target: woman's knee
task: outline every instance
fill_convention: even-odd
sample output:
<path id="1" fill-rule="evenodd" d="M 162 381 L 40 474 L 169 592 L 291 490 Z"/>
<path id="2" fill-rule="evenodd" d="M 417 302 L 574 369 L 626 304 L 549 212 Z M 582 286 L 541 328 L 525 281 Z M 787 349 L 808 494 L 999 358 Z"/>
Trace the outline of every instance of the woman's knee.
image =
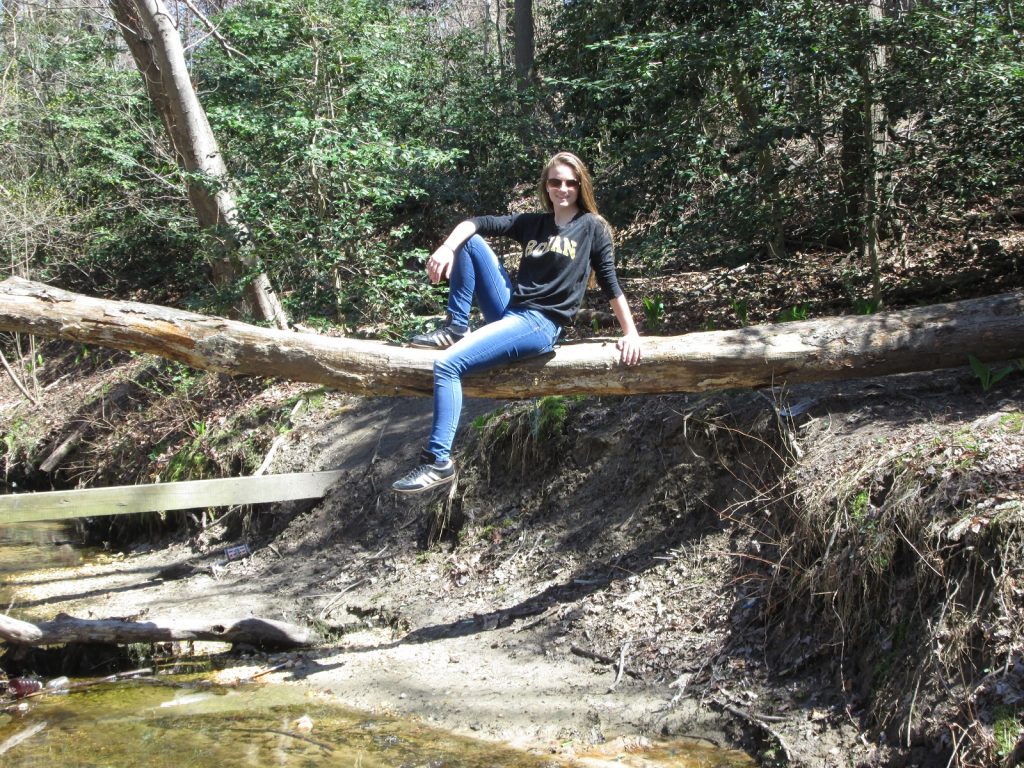
<path id="1" fill-rule="evenodd" d="M 481 235 L 477 234 L 474 234 L 465 242 L 460 250 L 469 250 L 475 252 L 482 248 L 485 249 L 489 249 L 489 247 Z"/>
<path id="2" fill-rule="evenodd" d="M 435 380 L 442 379 L 456 379 L 460 378 L 463 368 L 459 363 L 457 358 L 454 358 L 447 355 L 442 355 L 435 360 L 433 366 L 433 372 Z"/>

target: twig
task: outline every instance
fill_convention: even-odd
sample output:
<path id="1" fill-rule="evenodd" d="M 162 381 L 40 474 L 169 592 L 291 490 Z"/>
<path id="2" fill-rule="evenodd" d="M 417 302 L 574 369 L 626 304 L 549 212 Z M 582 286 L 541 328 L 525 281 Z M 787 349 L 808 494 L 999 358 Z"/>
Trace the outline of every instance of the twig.
<path id="1" fill-rule="evenodd" d="M 921 675 L 919 674 L 917 678 L 913 695 L 910 703 L 906 726 L 906 743 L 907 749 L 911 747 L 912 724 L 914 708 L 918 694 L 921 680 Z"/>
<path id="2" fill-rule="evenodd" d="M 350 584 L 339 592 L 335 594 L 334 598 L 321 610 L 319 617 L 320 619 L 324 619 L 329 611 L 338 601 L 343 595 L 368 581 L 368 577 L 365 577 Z"/>
<path id="3" fill-rule="evenodd" d="M 234 55 L 238 55 L 249 63 L 255 65 L 255 62 L 248 56 L 231 45 L 216 28 L 212 23 L 195 5 L 191 0 L 184 0 L 185 5 L 191 10 L 207 29 L 230 58 Z"/>
<path id="4" fill-rule="evenodd" d="M 32 395 L 24 386 L 15 373 L 9 364 L 6 358 L 0 350 L 0 361 L 10 377 L 16 386 L 29 401 L 35 406 L 39 406 L 39 400 Z"/>
<path id="5" fill-rule="evenodd" d="M 330 753 L 334 751 L 334 747 L 331 745 L 294 732 L 281 729 L 268 728 L 264 729 L 248 728 L 236 728 L 226 729 L 232 731 L 250 733 L 273 733 L 304 741 L 316 746 Z"/>
<path id="6" fill-rule="evenodd" d="M 368 466 L 371 467 L 376 463 L 383 438 L 387 430 L 394 407 L 389 408 L 378 434 L 378 438 L 368 463 Z"/>
<path id="7" fill-rule="evenodd" d="M 756 712 L 750 712 L 751 716 L 759 720 L 770 722 L 787 722 L 791 719 L 784 716 L 772 715 Z M 740 702 L 738 701 L 736 696 L 731 693 L 728 689 L 720 686 L 719 691 L 729 699 L 735 706 L 739 707 Z"/>
<path id="8" fill-rule="evenodd" d="M 914 552 L 917 554 L 921 561 L 925 565 L 937 576 L 941 579 L 944 579 L 943 574 L 938 571 L 932 564 L 927 561 L 924 556 L 912 542 L 907 537 L 900 528 L 898 524 L 893 525 L 897 532 Z"/>
<path id="9" fill-rule="evenodd" d="M 575 655 L 590 659 L 605 664 L 612 666 L 617 666 L 617 660 L 611 657 L 577 646 L 571 646 L 570 651 Z M 636 679 L 641 679 L 640 674 L 632 670 L 624 669 L 624 673 Z"/>
<path id="10" fill-rule="evenodd" d="M 44 392 L 47 392 L 55 387 L 61 383 L 62 381 L 70 376 L 70 374 L 66 374 L 59 377 L 45 386 L 43 389 Z"/>
<path id="11" fill-rule="evenodd" d="M 777 742 L 783 751 L 787 763 L 793 763 L 793 758 L 792 753 L 788 745 L 782 736 L 774 729 L 769 726 L 765 720 L 743 710 L 728 703 L 715 698 L 708 698 L 709 701 L 724 710 L 732 714 L 761 729 Z"/>
<path id="12" fill-rule="evenodd" d="M 946 768 L 951 768 L 958 756 L 958 752 L 962 743 L 967 736 L 971 729 L 975 726 L 976 722 L 970 722 L 964 730 L 959 739 L 955 738 L 952 725 L 946 726 L 949 728 L 951 736 L 954 736 L 954 742 L 950 758 L 947 764 Z"/>
<path id="13" fill-rule="evenodd" d="M 264 676 L 288 667 L 293 663 L 290 661 L 286 661 L 274 666 L 254 674 L 247 679 L 250 681 L 254 681 Z"/>
<path id="14" fill-rule="evenodd" d="M 540 544 L 543 538 L 543 532 L 538 535 L 536 540 L 531 548 L 527 553 L 523 561 L 528 561 L 534 552 Z"/>
<path id="15" fill-rule="evenodd" d="M 144 675 L 150 675 L 154 672 L 152 668 L 142 668 L 134 670 L 117 673 L 101 678 L 79 681 L 56 688 L 50 688 L 44 687 L 27 695 L 23 698 L 33 698 L 66 693 L 70 691 L 83 689 Z"/>
<path id="16" fill-rule="evenodd" d="M 630 643 L 630 640 L 626 640 L 620 648 L 617 673 L 614 681 L 609 689 L 609 693 L 612 692 L 621 681 L 624 672 L 625 666 L 626 653 Z"/>
<path id="17" fill-rule="evenodd" d="M 283 443 L 285 439 L 285 435 L 280 435 L 275 438 L 270 447 L 267 454 L 264 459 L 259 468 L 254 471 L 253 476 L 259 476 L 264 474 L 269 467 L 278 449 Z"/>
<path id="18" fill-rule="evenodd" d="M 0 755 L 4 754 L 41 731 L 47 727 L 47 722 L 41 722 L 24 729 L 0 744 Z"/>
<path id="19" fill-rule="evenodd" d="M 515 634 L 533 629 L 544 623 L 555 609 L 557 606 L 552 606 L 547 609 L 534 621 L 516 628 L 512 631 Z"/>

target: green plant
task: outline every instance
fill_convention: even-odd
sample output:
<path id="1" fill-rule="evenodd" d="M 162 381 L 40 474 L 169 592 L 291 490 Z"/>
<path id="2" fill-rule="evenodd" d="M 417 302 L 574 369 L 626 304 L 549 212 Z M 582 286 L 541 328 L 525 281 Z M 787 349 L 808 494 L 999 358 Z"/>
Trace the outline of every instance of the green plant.
<path id="1" fill-rule="evenodd" d="M 1024 432 L 1024 412 L 1018 411 L 1014 411 L 1000 416 L 1000 425 L 1008 431 L 1015 432 Z"/>
<path id="2" fill-rule="evenodd" d="M 749 312 L 748 301 L 745 299 L 740 300 L 734 299 L 730 301 L 730 305 L 734 312 L 741 327 L 746 327 L 749 323 Z"/>
<path id="3" fill-rule="evenodd" d="M 993 735 L 996 746 L 996 756 L 1000 758 L 1006 758 L 1014 749 L 1024 729 L 1024 723 L 1020 720 L 1018 709 L 1006 707 L 999 707 L 994 714 Z"/>
<path id="4" fill-rule="evenodd" d="M 659 296 L 644 297 L 642 302 L 645 315 L 645 329 L 651 332 L 658 330 L 662 324 L 665 309 L 663 297 Z"/>
<path id="5" fill-rule="evenodd" d="M 969 355 L 969 359 L 970 367 L 979 381 L 983 390 L 988 391 L 1001 380 L 1014 371 L 1024 368 L 1021 361 L 1016 361 L 1004 367 L 998 369 L 989 364 L 982 361 L 973 355 Z"/>
<path id="6" fill-rule="evenodd" d="M 542 397 L 535 404 L 531 412 L 530 427 L 530 436 L 535 440 L 545 440 L 561 434 L 569 409 L 569 402 L 566 397 L 554 395 Z"/>
<path id="7" fill-rule="evenodd" d="M 171 456 L 161 474 L 163 482 L 171 482 L 206 478 L 216 473 L 217 467 L 216 463 L 209 455 L 206 444 L 206 427 L 204 423 L 194 422 L 193 429 L 200 428 L 198 432 Z"/>
<path id="8" fill-rule="evenodd" d="M 861 299 L 859 298 L 854 300 L 853 307 L 856 314 L 861 315 L 869 315 L 877 313 L 880 308 L 880 302 L 875 299 Z"/>
<path id="9" fill-rule="evenodd" d="M 781 323 L 806 320 L 808 317 L 808 308 L 802 305 L 796 305 L 783 309 L 776 316 L 776 321 Z"/>
<path id="10" fill-rule="evenodd" d="M 864 521 L 867 517 L 870 506 L 870 493 L 865 489 L 857 493 L 852 499 L 850 503 L 850 512 L 851 516 L 855 521 L 860 522 Z"/>

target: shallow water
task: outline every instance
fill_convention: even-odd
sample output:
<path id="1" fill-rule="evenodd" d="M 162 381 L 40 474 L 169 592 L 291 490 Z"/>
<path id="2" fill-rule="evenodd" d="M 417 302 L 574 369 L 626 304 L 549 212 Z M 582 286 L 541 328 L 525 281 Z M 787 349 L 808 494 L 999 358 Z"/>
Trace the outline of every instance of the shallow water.
<path id="1" fill-rule="evenodd" d="M 41 568 L 80 565 L 84 557 L 82 550 L 75 544 L 73 532 L 67 524 L 62 522 L 35 522 L 4 526 L 0 525 L 0 581 L 3 581 L 7 574 Z"/>
<path id="2" fill-rule="evenodd" d="M 64 693 L 30 697 L 16 704 L 0 697 L 0 764 L 6 768 L 78 768 L 208 768 L 325 768 L 329 766 L 408 768 L 518 768 L 574 764 L 452 735 L 417 723 L 345 709 L 297 686 L 216 686 L 166 681 L 97 684 Z M 0 528 L 0 597 L 6 610 L 11 598 L 3 588 L 9 574 L 44 568 L 79 565 L 85 557 L 66 542 L 70 535 L 62 524 L 35 523 Z M 693 740 L 661 744 L 634 755 L 602 755 L 584 764 L 674 768 L 749 768 L 756 765 L 748 756 Z"/>
<path id="3" fill-rule="evenodd" d="M 271 765 L 286 768 L 334 766 L 452 768 L 528 768 L 567 763 L 445 733 L 416 723 L 344 709 L 292 686 L 180 687 L 134 683 L 102 685 L 61 695 L 27 698 L 28 711 L 0 714 L 0 762 L 7 768 L 77 767 L 132 768 L 142 765 L 152 768 L 264 768 Z M 736 768 L 754 765 L 747 757 L 695 744 L 679 745 L 644 752 L 642 765 L 672 766 L 678 768 Z M 609 764 L 630 765 L 610 757 Z"/>
<path id="4" fill-rule="evenodd" d="M 66 522 L 32 522 L 0 527 L 0 612 L 5 612 L 11 604 L 11 595 L 7 580 L 10 575 L 21 572 L 48 568 L 77 566 L 83 563 L 87 555 L 74 541 L 74 532 Z"/>

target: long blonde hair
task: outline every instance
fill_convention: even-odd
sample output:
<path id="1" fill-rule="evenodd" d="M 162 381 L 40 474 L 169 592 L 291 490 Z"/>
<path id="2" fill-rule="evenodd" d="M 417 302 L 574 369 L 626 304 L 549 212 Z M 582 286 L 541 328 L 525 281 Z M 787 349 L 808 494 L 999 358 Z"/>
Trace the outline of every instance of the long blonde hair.
<path id="1" fill-rule="evenodd" d="M 550 213 L 555 210 L 546 186 L 551 170 L 556 166 L 563 165 L 570 167 L 576 176 L 579 183 L 577 204 L 581 210 L 600 216 L 594 193 L 592 180 L 586 165 L 575 155 L 569 152 L 562 151 L 554 154 L 544 167 L 539 181 L 538 194 L 543 210 Z"/>
<path id="2" fill-rule="evenodd" d="M 599 212 L 594 193 L 592 180 L 589 172 L 582 160 L 572 153 L 561 151 L 552 156 L 545 166 L 541 174 L 539 182 L 538 193 L 543 211 L 551 213 L 555 210 L 547 188 L 547 181 L 551 171 L 555 166 L 564 165 L 572 169 L 579 183 L 577 202 L 578 207 L 583 211 L 592 214 L 599 220 L 606 230 L 610 239 L 614 242 L 614 233 L 610 225 Z M 591 272 L 588 282 L 588 288 L 592 289 L 597 286 L 596 275 Z"/>

